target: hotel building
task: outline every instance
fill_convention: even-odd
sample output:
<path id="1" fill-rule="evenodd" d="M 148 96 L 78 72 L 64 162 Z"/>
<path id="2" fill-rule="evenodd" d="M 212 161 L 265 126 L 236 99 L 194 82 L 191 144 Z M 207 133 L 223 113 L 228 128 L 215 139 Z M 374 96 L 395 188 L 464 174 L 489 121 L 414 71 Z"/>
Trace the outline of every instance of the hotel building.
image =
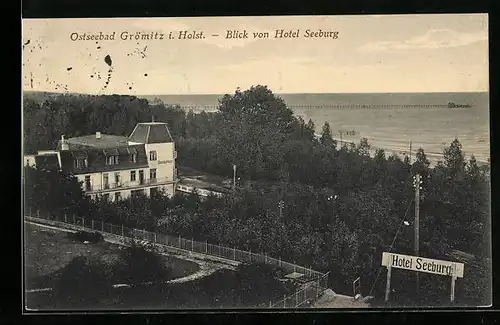
<path id="1" fill-rule="evenodd" d="M 95 134 L 65 139 L 63 135 L 58 143 L 56 150 L 39 152 L 34 158 L 34 164 L 29 157 L 25 164 L 35 165 L 39 168 L 51 166 L 75 176 L 82 184 L 84 192 L 93 198 L 99 196 L 114 201 L 140 193 L 148 195 L 162 188 L 168 196 L 174 196 L 177 179 L 175 165 L 176 155 L 175 145 L 166 123 L 158 122 L 138 123 L 129 137 L 102 134 L 98 132 Z"/>

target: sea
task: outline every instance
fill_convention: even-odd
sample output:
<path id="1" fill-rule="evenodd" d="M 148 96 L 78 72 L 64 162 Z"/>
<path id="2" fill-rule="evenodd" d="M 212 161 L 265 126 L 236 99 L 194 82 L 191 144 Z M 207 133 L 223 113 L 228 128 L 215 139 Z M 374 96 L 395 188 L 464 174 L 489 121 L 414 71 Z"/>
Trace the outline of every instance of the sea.
<path id="1" fill-rule="evenodd" d="M 383 148 L 387 153 L 395 153 L 402 157 L 408 155 L 414 158 L 417 149 L 422 148 L 433 165 L 442 158 L 443 150 L 457 137 L 468 160 L 473 154 L 478 162 L 487 163 L 490 156 L 490 137 L 489 94 L 484 92 L 458 93 L 317 93 L 275 94 L 283 99 L 287 106 L 292 109 L 295 115 L 304 118 L 306 122 L 310 119 L 315 123 L 317 133 L 319 134 L 325 121 L 329 123 L 335 138 L 344 142 L 358 143 L 362 137 L 366 138 L 373 149 Z M 173 95 L 139 96 L 152 101 L 156 98 L 167 104 L 179 105 L 187 111 L 192 110 L 196 112 L 217 110 L 218 101 L 224 94 L 201 94 L 199 95 Z"/>

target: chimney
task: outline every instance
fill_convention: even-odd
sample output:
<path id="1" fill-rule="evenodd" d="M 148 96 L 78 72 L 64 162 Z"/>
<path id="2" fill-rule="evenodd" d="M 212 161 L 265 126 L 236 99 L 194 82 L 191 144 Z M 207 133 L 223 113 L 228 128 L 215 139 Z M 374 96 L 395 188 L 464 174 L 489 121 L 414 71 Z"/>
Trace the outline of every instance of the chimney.
<path id="1" fill-rule="evenodd" d="M 101 132 L 96 132 L 96 139 L 100 139 L 101 137 Z"/>
<path id="2" fill-rule="evenodd" d="M 69 150 L 69 146 L 68 145 L 67 140 L 65 140 L 64 135 L 61 135 L 61 150 Z"/>

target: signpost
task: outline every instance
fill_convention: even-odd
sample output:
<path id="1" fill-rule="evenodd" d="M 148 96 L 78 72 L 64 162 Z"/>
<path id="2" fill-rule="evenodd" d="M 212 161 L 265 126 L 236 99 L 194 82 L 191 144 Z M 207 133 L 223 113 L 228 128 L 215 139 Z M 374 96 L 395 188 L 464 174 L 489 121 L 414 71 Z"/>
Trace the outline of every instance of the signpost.
<path id="1" fill-rule="evenodd" d="M 353 282 L 353 294 L 355 298 L 359 293 L 360 295 L 360 277 L 356 278 Z"/>
<path id="2" fill-rule="evenodd" d="M 464 264 L 462 263 L 440 260 L 432 259 L 421 257 L 385 252 L 383 252 L 382 259 L 382 266 L 387 267 L 387 279 L 385 297 L 385 301 L 387 302 L 389 298 L 391 275 L 392 268 L 396 268 L 420 272 L 449 276 L 451 277 L 451 285 L 450 300 L 453 304 L 455 296 L 455 284 L 456 278 L 463 278 L 464 270 Z"/>

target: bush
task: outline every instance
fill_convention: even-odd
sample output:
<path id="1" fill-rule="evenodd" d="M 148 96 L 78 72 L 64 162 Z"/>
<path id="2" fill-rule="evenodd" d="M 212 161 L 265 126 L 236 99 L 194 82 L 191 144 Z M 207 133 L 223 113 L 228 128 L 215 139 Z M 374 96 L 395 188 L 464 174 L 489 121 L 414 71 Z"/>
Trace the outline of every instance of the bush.
<path id="1" fill-rule="evenodd" d="M 55 284 L 54 293 L 57 300 L 63 305 L 68 302 L 78 303 L 74 305 L 85 305 L 85 303 L 93 303 L 98 301 L 107 295 L 112 288 L 110 266 L 99 260 L 90 260 L 83 256 L 79 256 L 72 259 L 62 270 Z"/>
<path id="2" fill-rule="evenodd" d="M 97 243 L 103 241 L 104 239 L 103 235 L 98 232 L 93 232 L 79 231 L 75 233 L 69 233 L 67 236 L 73 240 L 81 242 Z"/>
<path id="3" fill-rule="evenodd" d="M 116 267 L 116 273 L 119 279 L 131 284 L 140 284 L 146 282 L 165 281 L 171 272 L 170 268 L 165 263 L 163 256 L 154 251 L 153 247 L 146 246 L 133 242 L 131 246 L 126 248 L 121 251 L 119 261 Z"/>

